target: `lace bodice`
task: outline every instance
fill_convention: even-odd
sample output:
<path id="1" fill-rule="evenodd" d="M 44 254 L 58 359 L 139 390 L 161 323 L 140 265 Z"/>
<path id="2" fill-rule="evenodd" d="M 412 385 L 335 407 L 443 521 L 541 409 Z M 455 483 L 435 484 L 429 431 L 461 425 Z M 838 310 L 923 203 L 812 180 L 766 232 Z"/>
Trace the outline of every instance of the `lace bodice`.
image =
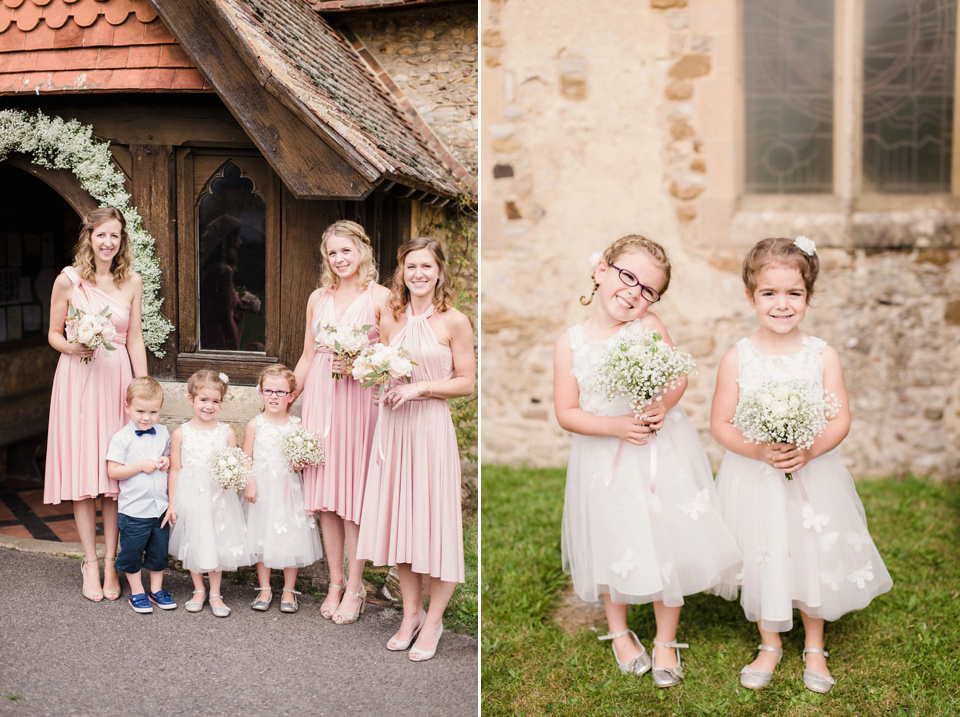
<path id="1" fill-rule="evenodd" d="M 300 423 L 300 418 L 291 415 L 289 422 L 283 425 L 276 425 L 265 420 L 264 416 L 261 414 L 256 417 L 257 428 L 254 443 L 254 456 L 257 467 L 264 467 L 280 473 L 288 471 L 288 460 L 283 454 L 282 447 L 283 437 L 291 430 Z"/>
<path id="2" fill-rule="evenodd" d="M 216 428 L 210 431 L 193 429 L 186 423 L 182 424 L 183 434 L 183 439 L 181 451 L 181 462 L 184 467 L 198 467 L 209 468 L 212 456 L 217 450 L 227 447 L 227 438 L 228 424 L 218 422 Z"/>
<path id="3" fill-rule="evenodd" d="M 591 386 L 591 379 L 601 364 L 605 351 L 620 334 L 644 330 L 640 321 L 633 321 L 623 326 L 620 331 L 604 339 L 593 340 L 587 336 L 579 324 L 568 329 L 573 357 L 573 366 L 571 372 L 578 382 L 579 394 L 579 404 L 582 409 L 596 415 L 607 416 L 617 416 L 632 412 L 630 400 L 626 397 L 611 400 Z"/>
<path id="4" fill-rule="evenodd" d="M 740 339 L 736 344 L 738 352 L 738 383 L 741 395 L 757 388 L 762 384 L 768 382 L 783 382 L 795 380 L 804 380 L 822 389 L 823 379 L 822 352 L 827 343 L 819 338 L 804 335 L 801 349 L 794 353 L 783 355 L 770 355 L 759 352 L 747 338 Z"/>

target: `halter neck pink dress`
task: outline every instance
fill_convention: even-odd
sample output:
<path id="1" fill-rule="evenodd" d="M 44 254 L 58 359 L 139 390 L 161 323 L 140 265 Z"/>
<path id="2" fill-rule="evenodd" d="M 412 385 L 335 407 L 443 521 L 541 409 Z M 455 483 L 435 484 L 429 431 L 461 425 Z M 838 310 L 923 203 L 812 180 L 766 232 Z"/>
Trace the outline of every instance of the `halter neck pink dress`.
<path id="1" fill-rule="evenodd" d="M 80 358 L 61 353 L 54 379 L 51 398 L 45 471 L 44 502 L 56 504 L 66 500 L 72 501 L 104 495 L 115 499 L 119 493 L 118 482 L 107 478 L 105 457 L 110 437 L 125 424 L 124 402 L 126 389 L 133 376 L 129 357 L 126 348 L 126 338 L 131 310 L 80 276 L 71 265 L 63 270 L 73 286 L 70 305 L 87 312 L 98 312 L 108 306 L 117 333 L 113 343 L 116 351 L 98 350 L 90 363 L 84 363 Z"/>
<path id="2" fill-rule="evenodd" d="M 385 407 L 373 439 L 358 545 L 358 557 L 371 560 L 375 565 L 410 564 L 414 572 L 453 582 L 464 582 L 464 566 L 461 509 L 461 474 L 456 435 L 447 401 L 441 397 L 409 401 L 396 409 Z M 434 312 L 432 307 L 419 316 L 412 315 L 409 305 L 406 311 L 407 323 L 391 343 L 405 348 L 415 364 L 410 381 L 442 381 L 454 376 L 451 348 L 440 342 L 428 320 Z"/>
<path id="3" fill-rule="evenodd" d="M 312 513 L 319 510 L 334 512 L 343 518 L 359 524 L 371 445 L 377 414 L 373 388 L 362 388 L 359 382 L 348 376 L 339 379 L 333 378 L 331 366 L 335 355 L 325 347 L 316 352 L 307 374 L 303 391 L 302 424 L 303 428 L 323 434 L 324 465 L 306 467 L 303 471 L 305 508 Z M 327 291 L 322 294 L 315 309 L 311 324 L 315 335 L 322 326 L 349 324 L 359 326 L 372 325 L 368 333 L 372 345 L 379 337 L 371 283 L 345 310 L 340 319 L 336 317 L 333 294 Z"/>

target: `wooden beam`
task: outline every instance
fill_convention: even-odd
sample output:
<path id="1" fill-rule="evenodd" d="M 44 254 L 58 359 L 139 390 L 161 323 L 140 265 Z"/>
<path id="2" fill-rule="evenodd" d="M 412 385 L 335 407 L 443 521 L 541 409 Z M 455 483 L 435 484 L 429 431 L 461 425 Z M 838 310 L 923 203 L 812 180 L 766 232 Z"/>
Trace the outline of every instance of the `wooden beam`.
<path id="1" fill-rule="evenodd" d="M 153 0 L 154 4 L 163 22 L 176 37 L 183 49 L 204 73 L 231 113 L 243 127 L 294 196 L 305 199 L 360 199 L 372 191 L 372 182 L 344 160 L 337 152 L 262 85 L 246 65 L 234 43 L 238 41 L 220 27 L 218 11 L 206 0 Z"/>

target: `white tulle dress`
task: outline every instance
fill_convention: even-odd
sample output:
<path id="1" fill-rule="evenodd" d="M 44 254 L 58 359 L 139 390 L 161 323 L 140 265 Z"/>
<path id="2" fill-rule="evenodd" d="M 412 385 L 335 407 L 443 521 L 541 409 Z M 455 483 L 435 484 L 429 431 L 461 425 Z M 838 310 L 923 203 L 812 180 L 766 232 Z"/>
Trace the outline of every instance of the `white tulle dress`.
<path id="1" fill-rule="evenodd" d="M 617 603 L 644 603 L 659 600 L 669 607 L 683 605 L 683 596 L 699 593 L 716 584 L 725 570 L 738 568 L 741 559 L 733 538 L 721 519 L 710 465 L 698 435 L 681 407 L 671 408 L 655 440 L 656 464 L 655 481 L 651 482 L 651 444 L 640 446 L 624 443 L 616 468 L 613 464 L 621 442 L 617 437 L 574 434 L 567 475 L 561 541 L 563 569 L 572 575 L 575 593 L 583 600 L 594 603 L 607 593 Z M 589 380 L 600 364 L 605 348 L 614 339 L 590 340 L 579 325 L 569 329 L 574 374 L 579 386 L 579 407 L 599 416 L 625 415 L 632 410 L 627 399 L 612 401 L 591 390 Z M 623 326 L 621 333 L 643 330 L 639 320 Z"/>
<path id="2" fill-rule="evenodd" d="M 315 518 L 305 510 L 303 486 L 300 474 L 290 470 L 288 461 L 281 450 L 284 435 L 300 423 L 300 419 L 292 416 L 286 425 L 276 425 L 265 420 L 262 414 L 257 416 L 253 453 L 253 469 L 258 495 L 255 503 L 244 503 L 249 544 L 257 562 L 261 561 L 269 568 L 304 567 L 312 564 L 323 556 Z"/>
<path id="3" fill-rule="evenodd" d="M 247 535 L 238 492 L 221 488 L 212 478 L 211 459 L 215 451 L 227 447 L 228 424 L 220 423 L 213 430 L 195 430 L 185 423 L 180 426 L 183 433 L 181 452 L 181 469 L 177 482 L 174 500 L 177 519 L 170 536 L 169 553 L 183 562 L 183 568 L 194 572 L 231 571 L 256 562 L 247 545 Z"/>
<path id="4" fill-rule="evenodd" d="M 738 592 L 747 619 L 768 631 L 785 632 L 793 627 L 793 608 L 798 608 L 810 616 L 832 621 L 848 612 L 865 607 L 874 597 L 889 590 L 893 583 L 868 532 L 864 510 L 851 477 L 836 449 L 809 462 L 788 481 L 783 473 L 765 463 L 728 451 L 722 461 L 717 481 L 723 516 L 736 538 L 744 559 L 742 571 L 728 571 L 715 592 L 730 600 L 736 599 Z M 801 350 L 791 355 L 768 355 L 760 353 L 746 337 L 738 342 L 738 383 L 742 395 L 769 381 L 807 380 L 822 389 L 823 381 L 822 353 L 826 343 L 820 338 L 804 337 Z"/>

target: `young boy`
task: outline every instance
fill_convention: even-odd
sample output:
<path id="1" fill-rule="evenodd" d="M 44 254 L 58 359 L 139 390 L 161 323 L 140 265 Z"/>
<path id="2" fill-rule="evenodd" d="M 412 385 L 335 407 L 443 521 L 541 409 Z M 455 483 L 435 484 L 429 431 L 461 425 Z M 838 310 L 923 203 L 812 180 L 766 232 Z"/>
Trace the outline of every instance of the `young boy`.
<path id="1" fill-rule="evenodd" d="M 115 568 L 125 573 L 131 590 L 129 602 L 134 611 L 141 613 L 153 613 L 152 602 L 162 609 L 175 609 L 177 605 L 168 591 L 162 589 L 163 572 L 167 565 L 169 526 L 163 524 L 168 505 L 167 473 L 170 463 L 170 437 L 167 428 L 158 422 L 164 397 L 161 385 L 151 377 L 138 377 L 129 382 L 124 409 L 131 420 L 111 438 L 106 456 L 108 477 L 121 482 L 118 502 L 120 547 Z M 141 567 L 146 567 L 150 575 L 150 593 L 145 593 L 141 577 Z"/>

